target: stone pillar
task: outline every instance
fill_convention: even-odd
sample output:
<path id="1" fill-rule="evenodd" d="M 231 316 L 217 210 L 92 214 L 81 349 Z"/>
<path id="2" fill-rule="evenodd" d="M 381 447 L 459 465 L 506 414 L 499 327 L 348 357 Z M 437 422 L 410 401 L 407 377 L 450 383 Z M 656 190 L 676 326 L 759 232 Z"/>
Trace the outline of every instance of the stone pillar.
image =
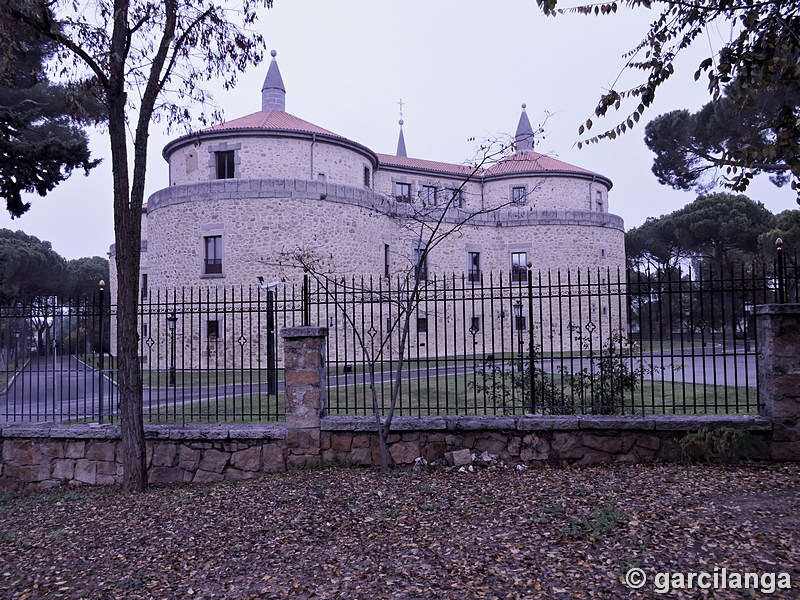
<path id="1" fill-rule="evenodd" d="M 284 343 L 285 387 L 285 404 L 288 454 L 287 459 L 287 467 L 292 466 L 315 465 L 320 463 L 320 419 L 325 413 L 327 405 L 326 372 L 326 348 L 327 328 L 315 327 L 291 327 L 282 329 L 281 333 Z"/>
<path id="2" fill-rule="evenodd" d="M 771 419 L 773 428 L 771 443 L 771 455 L 774 460 L 800 460 L 800 304 L 771 304 L 755 306 L 759 358 L 758 379 L 761 415 Z"/>

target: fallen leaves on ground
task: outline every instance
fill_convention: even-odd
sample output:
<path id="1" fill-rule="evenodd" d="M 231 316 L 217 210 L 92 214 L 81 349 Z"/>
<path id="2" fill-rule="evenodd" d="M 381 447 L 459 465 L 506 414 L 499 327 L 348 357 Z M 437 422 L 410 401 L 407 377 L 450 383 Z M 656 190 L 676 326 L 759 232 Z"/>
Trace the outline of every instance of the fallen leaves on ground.
<path id="1" fill-rule="evenodd" d="M 751 465 L 739 468 L 671 465 L 630 465 L 576 468 L 486 469 L 474 473 L 398 471 L 387 477 L 370 470 L 334 468 L 276 474 L 234 484 L 157 488 L 144 494 L 125 495 L 112 488 L 59 488 L 43 494 L 0 496 L 0 597 L 12 599 L 91 598 L 125 599 L 216 598 L 416 599 L 635 598 L 654 597 L 657 573 L 725 572 L 790 573 L 793 588 L 768 594 L 770 598 L 798 598 L 800 580 L 800 465 Z M 678 589 L 669 598 L 761 598 L 763 591 Z M 648 580 L 639 591 L 626 587 L 624 576 L 632 568 L 642 568 Z"/>

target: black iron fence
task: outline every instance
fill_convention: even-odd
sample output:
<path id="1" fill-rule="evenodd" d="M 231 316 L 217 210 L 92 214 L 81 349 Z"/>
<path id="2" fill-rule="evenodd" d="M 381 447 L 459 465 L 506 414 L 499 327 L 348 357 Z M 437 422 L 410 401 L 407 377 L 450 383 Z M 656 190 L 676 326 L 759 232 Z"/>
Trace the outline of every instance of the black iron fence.
<path id="1" fill-rule="evenodd" d="M 146 291 L 141 301 L 139 335 L 143 380 L 143 406 L 147 423 L 164 423 L 280 421 L 284 416 L 281 328 L 306 324 L 328 327 L 328 414 L 371 415 L 375 405 L 385 412 L 394 398 L 398 415 L 480 414 L 650 414 L 753 413 L 758 410 L 754 305 L 797 300 L 800 290 L 796 260 L 781 265 L 741 265 L 728 269 L 666 270 L 621 273 L 594 269 L 564 272 L 480 273 L 439 276 L 429 273 L 426 281 L 380 278 L 308 279 L 303 285 Z M 0 419 L 7 421 L 115 421 L 117 412 L 115 308 L 100 295 L 95 299 L 62 303 L 47 299 L 25 305 L 0 307 L 0 351 L 2 386 Z"/>

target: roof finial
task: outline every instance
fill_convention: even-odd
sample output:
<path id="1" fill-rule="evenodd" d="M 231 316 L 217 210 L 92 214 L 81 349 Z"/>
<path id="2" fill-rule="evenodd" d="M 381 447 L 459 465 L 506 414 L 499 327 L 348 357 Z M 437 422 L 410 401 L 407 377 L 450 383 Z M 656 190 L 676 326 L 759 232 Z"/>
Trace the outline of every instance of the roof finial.
<path id="1" fill-rule="evenodd" d="M 527 115 L 526 110 L 527 105 L 524 103 L 521 105 L 522 111 L 518 124 L 515 136 L 515 149 L 517 152 L 532 151 L 534 143 L 534 133 Z"/>
<path id="2" fill-rule="evenodd" d="M 398 122 L 400 129 L 398 142 L 396 155 L 402 157 L 407 157 L 404 138 L 403 129 L 404 122 L 403 118 L 403 107 L 404 103 L 401 98 L 398 103 L 400 107 L 400 118 Z"/>
<path id="3" fill-rule="evenodd" d="M 270 53 L 272 58 L 262 89 L 262 110 L 270 110 L 285 111 L 285 97 L 286 93 L 285 88 L 276 60 L 277 52 L 273 49 Z"/>

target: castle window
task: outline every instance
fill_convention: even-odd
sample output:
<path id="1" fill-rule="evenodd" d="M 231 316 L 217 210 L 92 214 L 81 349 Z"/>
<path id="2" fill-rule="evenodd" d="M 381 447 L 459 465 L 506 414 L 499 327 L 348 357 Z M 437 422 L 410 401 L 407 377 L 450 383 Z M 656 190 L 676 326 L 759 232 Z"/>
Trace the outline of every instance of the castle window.
<path id="1" fill-rule="evenodd" d="M 148 273 L 141 273 L 141 287 L 140 291 L 141 295 L 141 300 L 143 301 L 147 299 L 149 294 L 148 283 Z"/>
<path id="2" fill-rule="evenodd" d="M 216 166 L 216 179 L 231 179 L 235 177 L 235 154 L 233 150 L 229 150 L 225 151 L 219 151 L 215 152 Z"/>
<path id="3" fill-rule="evenodd" d="M 527 252 L 513 252 L 511 255 L 511 278 L 512 282 L 527 282 Z"/>
<path id="4" fill-rule="evenodd" d="M 411 184 L 407 183 L 397 182 L 394 185 L 394 193 L 396 201 L 400 202 L 404 202 L 411 203 Z"/>
<path id="5" fill-rule="evenodd" d="M 526 317 L 527 316 L 521 315 L 519 316 L 515 316 L 514 320 L 515 324 L 515 329 L 518 331 L 523 331 L 527 330 Z"/>
<path id="6" fill-rule="evenodd" d="M 420 197 L 424 205 L 435 206 L 437 202 L 437 188 L 434 186 L 422 186 Z"/>
<path id="7" fill-rule="evenodd" d="M 208 320 L 206 328 L 207 332 L 207 340 L 217 340 L 219 337 L 219 320 Z"/>
<path id="8" fill-rule="evenodd" d="M 522 186 L 516 186 L 512 188 L 512 202 L 515 204 L 525 204 L 527 201 L 527 192 L 526 187 Z"/>
<path id="9" fill-rule="evenodd" d="M 390 244 L 384 244 L 384 277 L 388 279 L 390 276 Z"/>
<path id="10" fill-rule="evenodd" d="M 365 166 L 363 170 L 364 180 L 364 187 L 369 188 L 371 184 L 371 173 L 370 168 Z"/>
<path id="11" fill-rule="evenodd" d="M 424 249 L 414 249 L 414 275 L 421 281 L 427 281 L 428 276 L 427 261 L 427 256 Z"/>
<path id="12" fill-rule="evenodd" d="M 480 282 L 481 278 L 480 261 L 480 253 L 471 251 L 467 253 L 467 271 L 468 281 L 473 282 Z"/>
<path id="13" fill-rule="evenodd" d="M 463 206 L 463 193 L 461 189 L 451 188 L 447 188 L 448 195 L 448 199 L 452 201 L 451 206 L 459 208 Z"/>
<path id="14" fill-rule="evenodd" d="M 600 190 L 596 190 L 596 197 L 597 211 L 601 211 L 603 210 L 603 206 L 602 193 Z"/>
<path id="15" fill-rule="evenodd" d="M 203 273 L 207 275 L 222 273 L 222 236 L 216 235 L 214 236 L 207 236 L 203 238 L 204 242 L 204 258 Z"/>
<path id="16" fill-rule="evenodd" d="M 428 334 L 428 321 L 427 317 L 417 317 L 417 334 Z"/>

